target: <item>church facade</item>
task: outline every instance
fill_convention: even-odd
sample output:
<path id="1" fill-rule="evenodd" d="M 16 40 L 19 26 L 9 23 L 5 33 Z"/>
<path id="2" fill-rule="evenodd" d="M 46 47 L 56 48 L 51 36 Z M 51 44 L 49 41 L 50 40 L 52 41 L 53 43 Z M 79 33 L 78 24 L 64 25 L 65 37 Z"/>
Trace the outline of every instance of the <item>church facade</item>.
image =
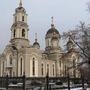
<path id="1" fill-rule="evenodd" d="M 75 63 L 78 63 L 79 61 L 79 57 L 77 52 L 74 48 L 74 44 L 72 40 L 70 39 L 68 40 L 67 45 L 68 51 L 64 53 L 60 46 L 60 41 L 61 37 L 59 32 L 55 27 L 52 20 L 51 27 L 47 32 L 45 38 L 46 45 L 45 50 L 41 50 L 40 48 L 40 44 L 38 42 L 37 37 L 36 35 L 35 41 L 32 46 L 28 38 L 28 34 L 29 30 L 27 22 L 27 15 L 26 11 L 22 5 L 22 2 L 20 1 L 19 7 L 16 8 L 15 13 L 13 16 L 13 23 L 11 27 L 11 37 L 10 42 L 5 48 L 3 52 L 0 56 L 0 76 L 4 76 L 8 74 L 10 76 L 21 76 L 24 74 L 28 77 L 45 77 L 47 73 L 48 73 L 50 77 L 55 77 L 66 76 L 68 71 L 68 67 L 73 65 L 74 68 Z M 73 69 L 69 71 L 71 76 L 74 77 L 72 76 L 78 77 L 79 75 L 79 71 L 72 68 Z"/>

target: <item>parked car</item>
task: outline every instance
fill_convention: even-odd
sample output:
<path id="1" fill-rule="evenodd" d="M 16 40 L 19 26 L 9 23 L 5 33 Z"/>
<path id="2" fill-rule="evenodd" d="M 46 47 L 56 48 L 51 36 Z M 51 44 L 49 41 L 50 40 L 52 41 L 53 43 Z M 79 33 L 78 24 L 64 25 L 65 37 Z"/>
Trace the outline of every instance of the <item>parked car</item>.
<path id="1" fill-rule="evenodd" d="M 11 83 L 7 86 L 12 87 L 18 87 L 23 86 L 23 83 L 19 83 L 15 84 Z"/>
<path id="2" fill-rule="evenodd" d="M 11 87 L 17 87 L 17 84 L 10 83 L 8 86 Z"/>
<path id="3" fill-rule="evenodd" d="M 38 81 L 32 81 L 31 84 L 33 86 L 38 86 L 42 85 L 42 83 Z"/>
<path id="4" fill-rule="evenodd" d="M 17 83 L 18 86 L 23 86 L 23 83 Z"/>
<path id="5" fill-rule="evenodd" d="M 0 90 L 6 90 L 6 88 L 0 88 Z"/>
<path id="6" fill-rule="evenodd" d="M 60 81 L 59 81 L 54 84 L 58 85 L 62 85 L 64 84 Z"/>

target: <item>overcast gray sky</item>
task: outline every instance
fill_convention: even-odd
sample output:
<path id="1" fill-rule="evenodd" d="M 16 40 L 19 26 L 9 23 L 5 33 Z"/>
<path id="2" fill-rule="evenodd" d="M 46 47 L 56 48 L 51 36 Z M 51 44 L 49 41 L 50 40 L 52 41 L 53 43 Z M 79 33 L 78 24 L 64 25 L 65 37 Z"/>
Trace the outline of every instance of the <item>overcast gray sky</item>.
<path id="1" fill-rule="evenodd" d="M 44 43 L 45 44 L 44 38 L 47 31 L 50 27 L 51 23 L 51 19 L 52 15 L 54 18 L 54 22 L 56 27 L 60 33 L 67 31 L 73 28 L 75 28 L 76 25 L 79 24 L 79 21 L 86 21 L 84 22 L 89 23 L 90 21 L 90 15 L 87 10 L 87 3 L 90 1 L 88 0 L 22 0 L 23 2 L 23 6 L 26 10 L 28 15 L 28 24 L 30 29 L 29 34 L 29 40 L 30 40 L 32 44 L 34 40 L 34 36 L 36 32 L 38 35 L 38 41 L 40 42 L 41 48 L 43 48 L 45 47 Z M 0 5 L 0 52 L 2 51 L 9 42 L 10 41 L 11 33 L 10 29 L 13 21 L 13 15 L 15 11 L 15 8 L 18 7 L 19 3 L 19 0 L 1 0 Z"/>

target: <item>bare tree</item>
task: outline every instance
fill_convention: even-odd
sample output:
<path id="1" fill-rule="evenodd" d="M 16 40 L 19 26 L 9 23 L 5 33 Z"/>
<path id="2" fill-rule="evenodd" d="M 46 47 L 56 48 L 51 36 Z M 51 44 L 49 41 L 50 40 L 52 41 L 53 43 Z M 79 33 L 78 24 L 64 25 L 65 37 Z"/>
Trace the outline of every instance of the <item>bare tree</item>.
<path id="1" fill-rule="evenodd" d="M 89 24 L 87 27 L 84 22 L 80 22 L 80 25 L 74 30 L 72 30 L 68 32 L 64 32 L 62 36 L 63 36 L 64 39 L 68 37 L 69 37 L 73 40 L 76 45 L 76 47 L 79 49 L 76 49 L 80 52 L 79 53 L 82 57 L 82 63 L 81 61 L 78 65 L 80 69 L 83 73 L 85 77 L 86 77 L 89 84 L 90 86 L 90 29 Z"/>
<path id="2" fill-rule="evenodd" d="M 87 3 L 88 9 L 89 13 L 90 11 L 90 2 Z"/>
<path id="3" fill-rule="evenodd" d="M 90 55 L 90 28 L 84 25 L 86 24 L 84 22 L 80 22 L 80 25 L 75 28 L 75 30 L 71 30 L 67 32 L 64 32 L 62 36 L 64 40 L 65 39 L 68 37 L 69 37 L 73 40 L 76 45 L 76 46 L 78 49 L 78 50 L 82 56 L 88 59 Z"/>

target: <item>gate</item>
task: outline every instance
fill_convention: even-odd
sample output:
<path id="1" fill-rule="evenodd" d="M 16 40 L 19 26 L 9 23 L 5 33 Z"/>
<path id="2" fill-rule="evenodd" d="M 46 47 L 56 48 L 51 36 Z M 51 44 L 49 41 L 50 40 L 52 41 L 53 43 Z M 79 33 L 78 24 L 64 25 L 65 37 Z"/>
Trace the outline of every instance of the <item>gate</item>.
<path id="1" fill-rule="evenodd" d="M 0 77 L 0 88 L 6 90 L 13 90 L 11 89 L 15 90 L 13 89 L 18 90 L 25 90 L 25 80 L 26 82 L 25 78 L 26 79 L 24 74 L 22 77 L 9 77 L 8 75 L 5 77 Z"/>

